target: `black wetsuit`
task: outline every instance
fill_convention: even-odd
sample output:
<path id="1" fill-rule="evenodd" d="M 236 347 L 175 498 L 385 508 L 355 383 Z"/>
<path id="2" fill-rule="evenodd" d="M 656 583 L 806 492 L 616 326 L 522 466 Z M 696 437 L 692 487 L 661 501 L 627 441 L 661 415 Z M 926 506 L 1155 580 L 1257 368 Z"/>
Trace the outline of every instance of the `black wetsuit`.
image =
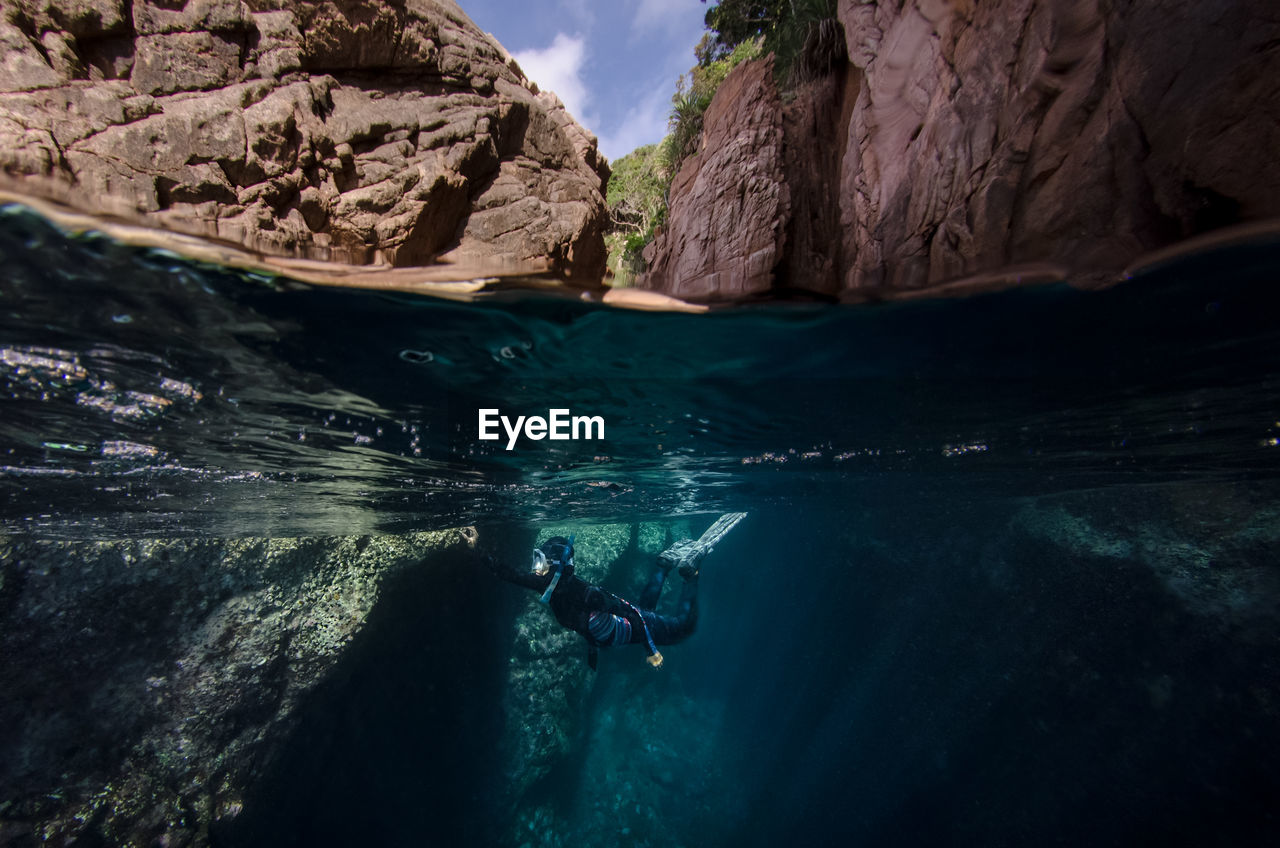
<path id="1" fill-rule="evenodd" d="M 572 565 L 563 566 L 560 578 L 549 599 L 549 605 L 557 620 L 564 626 L 582 635 L 592 650 L 590 656 L 594 668 L 594 648 L 639 643 L 647 648 L 651 637 L 653 645 L 668 645 L 681 641 L 693 633 L 697 622 L 697 574 L 685 579 L 675 615 L 660 615 L 654 611 L 669 570 L 659 560 L 636 605 L 632 605 L 621 598 L 574 575 Z M 544 593 L 554 577 L 555 569 L 543 576 L 530 571 L 503 568 L 490 558 L 490 565 L 498 576 L 510 582 Z"/>

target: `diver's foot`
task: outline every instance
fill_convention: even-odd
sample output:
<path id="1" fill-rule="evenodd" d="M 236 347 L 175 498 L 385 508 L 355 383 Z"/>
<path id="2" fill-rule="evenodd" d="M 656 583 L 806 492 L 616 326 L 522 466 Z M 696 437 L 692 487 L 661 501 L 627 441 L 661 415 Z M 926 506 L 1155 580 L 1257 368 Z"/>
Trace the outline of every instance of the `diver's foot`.
<path id="1" fill-rule="evenodd" d="M 686 581 L 696 580 L 699 575 L 699 568 L 697 562 L 685 562 L 678 567 L 678 571 L 681 577 Z"/>

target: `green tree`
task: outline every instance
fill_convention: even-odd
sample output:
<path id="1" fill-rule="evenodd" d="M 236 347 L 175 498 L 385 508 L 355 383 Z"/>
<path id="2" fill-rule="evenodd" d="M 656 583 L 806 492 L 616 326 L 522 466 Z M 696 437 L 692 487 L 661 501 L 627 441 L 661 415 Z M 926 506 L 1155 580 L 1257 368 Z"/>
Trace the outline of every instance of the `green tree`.
<path id="1" fill-rule="evenodd" d="M 651 144 L 641 147 L 612 163 L 612 171 L 606 194 L 611 220 L 606 239 L 608 266 L 613 273 L 615 286 L 630 285 L 635 275 L 643 270 L 642 250 L 653 239 L 656 229 L 664 222 L 667 208 L 666 194 L 670 179 L 660 145 Z"/>
<path id="2" fill-rule="evenodd" d="M 708 9 L 704 21 L 710 33 L 695 52 L 701 67 L 721 59 L 739 45 L 749 40 L 760 40 L 764 51 L 774 53 L 776 57 L 775 69 L 779 83 L 788 88 L 830 72 L 845 60 L 846 52 L 843 30 L 837 20 L 837 0 L 722 0 Z"/>
<path id="3" fill-rule="evenodd" d="M 700 64 L 706 64 L 725 57 L 736 47 L 744 42 L 763 37 L 776 30 L 786 15 L 790 0 L 721 0 L 706 11 L 704 22 L 711 35 L 711 42 L 699 57 Z"/>
<path id="4" fill-rule="evenodd" d="M 651 144 L 638 148 L 612 164 L 612 174 L 607 188 L 606 199 L 614 228 L 632 232 L 643 232 L 649 230 L 665 205 L 665 197 L 668 181 L 657 145 Z"/>

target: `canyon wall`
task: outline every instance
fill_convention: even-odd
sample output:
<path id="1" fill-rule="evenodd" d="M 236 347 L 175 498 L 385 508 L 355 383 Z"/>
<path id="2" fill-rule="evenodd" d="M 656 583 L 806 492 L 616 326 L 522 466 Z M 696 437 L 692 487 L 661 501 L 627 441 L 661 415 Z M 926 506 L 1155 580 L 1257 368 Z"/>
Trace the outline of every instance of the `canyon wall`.
<path id="1" fill-rule="evenodd" d="M 688 159 L 671 184 L 666 232 L 645 249 L 648 272 L 644 278 L 678 281 L 679 296 L 690 299 L 754 295 L 770 289 L 773 269 L 780 259 L 783 242 L 782 224 L 790 212 L 790 193 L 782 170 L 783 142 L 781 101 L 772 80 L 772 60 L 767 59 L 742 66 L 726 78 L 704 116 L 701 153 Z"/>
<path id="2" fill-rule="evenodd" d="M 302 3 L 261 0 L 3 0 L 0 4 L 0 172 L 8 189 L 61 201 L 79 209 L 234 242 L 265 253 L 363 263 L 418 265 L 437 259 L 472 262 L 540 263 L 577 278 L 598 279 L 603 273 L 604 182 L 609 172 L 592 135 L 576 123 L 553 93 L 540 93 L 498 43 L 477 28 L 451 0 L 324 0 Z"/>
<path id="3" fill-rule="evenodd" d="M 838 9 L 848 54 L 847 64 L 781 98 L 782 149 L 762 144 L 719 180 L 748 199 L 732 208 L 698 182 L 728 149 L 747 148 L 778 95 L 768 79 L 749 87 L 733 77 L 761 76 L 759 69 L 741 67 L 726 81 L 706 117 L 701 152 L 684 163 L 672 186 L 669 225 L 650 251 L 651 269 L 641 285 L 674 295 L 708 300 L 787 291 L 846 298 L 870 291 L 919 289 L 963 276 L 1028 263 L 1051 263 L 1083 278 L 1113 278 L 1137 255 L 1222 226 L 1280 215 L 1280 85 L 1280 14 L 1269 3 L 1200 4 L 1176 0 L 1148 3 L 906 0 L 899 2 L 840 1 Z M 768 243 L 776 261 L 767 276 L 749 262 L 722 263 L 711 283 L 701 269 L 734 254 L 727 245 Z M 752 180 L 770 185 L 766 199 L 787 194 L 773 217 L 758 217 Z M 717 239 L 713 223 L 733 220 L 732 240 Z"/>

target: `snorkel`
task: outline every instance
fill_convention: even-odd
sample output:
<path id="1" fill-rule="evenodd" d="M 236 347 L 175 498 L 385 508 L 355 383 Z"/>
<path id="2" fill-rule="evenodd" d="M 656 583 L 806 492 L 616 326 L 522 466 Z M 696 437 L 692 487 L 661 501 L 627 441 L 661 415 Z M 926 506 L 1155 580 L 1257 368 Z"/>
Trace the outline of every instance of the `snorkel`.
<path id="1" fill-rule="evenodd" d="M 549 603 L 551 597 L 558 584 L 563 572 L 563 563 L 557 563 L 555 567 L 555 571 L 551 580 L 546 589 L 539 599 L 541 603 L 545 604 Z"/>

